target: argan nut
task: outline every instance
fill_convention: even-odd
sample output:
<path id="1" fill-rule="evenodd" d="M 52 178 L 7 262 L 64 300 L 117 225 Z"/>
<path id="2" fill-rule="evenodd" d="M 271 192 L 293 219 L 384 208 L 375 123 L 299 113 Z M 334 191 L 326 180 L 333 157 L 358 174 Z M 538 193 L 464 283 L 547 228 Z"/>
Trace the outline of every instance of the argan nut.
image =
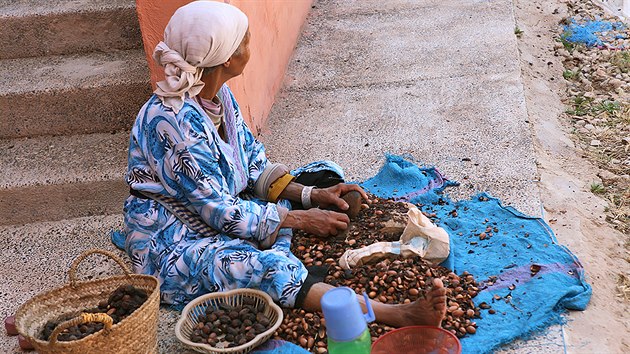
<path id="1" fill-rule="evenodd" d="M 4 323 L 5 329 L 7 333 L 7 335 L 12 336 L 18 335 L 19 334 L 16 328 L 15 323 L 15 316 L 9 316 L 5 318 Z"/>
<path id="2" fill-rule="evenodd" d="M 266 329 L 266 327 L 260 323 L 257 323 L 253 325 L 253 328 L 257 334 L 264 332 Z"/>
<path id="3" fill-rule="evenodd" d="M 318 331 L 318 334 L 319 338 L 324 338 L 326 334 L 325 329 L 321 327 L 320 327 Z M 319 347 L 319 343 L 318 341 L 318 345 Z M 324 346 L 326 345 L 324 342 Z"/>
<path id="4" fill-rule="evenodd" d="M 300 346 L 305 347 L 307 346 L 308 342 L 308 340 L 303 336 L 302 335 L 299 339 L 299 342 Z"/>
<path id="5" fill-rule="evenodd" d="M 33 350 L 34 348 L 29 340 L 22 336 L 23 335 L 18 335 L 18 343 L 21 349 L 24 350 Z"/>
<path id="6" fill-rule="evenodd" d="M 467 328 L 466 326 L 466 332 L 470 334 L 472 334 L 476 333 L 476 328 L 472 326 L 468 326 Z"/>
<path id="7" fill-rule="evenodd" d="M 361 210 L 362 198 L 360 193 L 356 191 L 351 191 L 340 197 L 350 205 L 348 209 L 343 212 L 347 214 L 351 220 L 355 219 Z"/>

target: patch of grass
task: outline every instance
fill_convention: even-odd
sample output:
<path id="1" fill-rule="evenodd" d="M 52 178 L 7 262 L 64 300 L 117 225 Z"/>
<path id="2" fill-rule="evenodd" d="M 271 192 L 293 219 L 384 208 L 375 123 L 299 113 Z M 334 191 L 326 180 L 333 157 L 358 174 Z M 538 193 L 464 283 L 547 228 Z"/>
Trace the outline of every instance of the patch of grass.
<path id="1" fill-rule="evenodd" d="M 602 112 L 605 112 L 611 115 L 616 113 L 616 112 L 620 110 L 621 106 L 620 106 L 619 102 L 614 101 L 606 100 L 592 107 L 592 109 L 593 113 L 598 114 Z"/>
<path id="2" fill-rule="evenodd" d="M 579 76 L 579 70 L 572 71 L 572 70 L 565 69 L 563 72 L 563 75 L 564 79 L 569 80 L 577 79 Z"/>
<path id="3" fill-rule="evenodd" d="M 630 51 L 626 50 L 622 50 L 624 51 L 619 51 L 613 54 L 613 55 L 610 60 L 611 64 L 612 64 L 620 68 L 622 72 L 626 73 L 630 71 Z"/>
<path id="4" fill-rule="evenodd" d="M 575 97 L 571 108 L 566 110 L 566 113 L 576 116 L 583 116 L 589 114 L 591 110 L 590 107 L 590 103 L 592 100 L 580 95 Z"/>
<path id="5" fill-rule="evenodd" d="M 569 31 L 566 31 L 561 34 L 559 41 L 560 40 L 566 50 L 570 53 L 571 53 L 576 49 L 576 45 L 573 43 L 567 40 L 567 38 L 573 34 Z"/>
<path id="6" fill-rule="evenodd" d="M 586 110 L 581 107 L 576 107 L 572 109 L 567 109 L 566 112 L 567 113 L 571 115 L 578 116 L 584 116 L 588 114 L 588 110 Z"/>
<path id="7" fill-rule="evenodd" d="M 594 182 L 594 183 L 591 184 L 590 189 L 592 193 L 597 194 L 601 194 L 605 193 L 606 189 L 602 184 Z"/>
<path id="8" fill-rule="evenodd" d="M 524 32 L 525 31 L 521 30 L 517 25 L 514 30 L 514 34 L 519 38 L 521 38 Z"/>

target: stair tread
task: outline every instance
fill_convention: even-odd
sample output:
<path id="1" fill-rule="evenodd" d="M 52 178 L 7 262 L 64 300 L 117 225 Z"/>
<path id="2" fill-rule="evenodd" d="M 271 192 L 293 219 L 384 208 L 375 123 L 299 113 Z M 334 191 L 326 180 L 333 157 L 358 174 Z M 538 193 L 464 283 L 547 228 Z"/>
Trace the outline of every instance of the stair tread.
<path id="1" fill-rule="evenodd" d="M 16 189 L 22 187 L 27 187 L 103 181 L 122 181 L 126 169 L 129 132 L 119 132 L 114 134 L 108 133 L 99 133 L 82 135 L 9 139 L 0 140 L 0 151 L 8 152 L 0 156 L 0 185 L 0 189 Z"/>
<path id="2" fill-rule="evenodd" d="M 123 84 L 145 82 L 149 82 L 149 73 L 143 49 L 117 51 L 109 53 L 92 53 L 0 60 L 0 77 L 11 85 L 0 85 L 0 96 L 42 92 L 53 90 L 79 89 L 107 86 L 114 84 Z"/>
<path id="3" fill-rule="evenodd" d="M 30 0 L 0 0 L 0 17 L 14 17 L 55 14 L 74 12 L 82 12 L 99 11 L 123 8 L 135 8 L 135 0 L 56 0 L 52 1 Z"/>

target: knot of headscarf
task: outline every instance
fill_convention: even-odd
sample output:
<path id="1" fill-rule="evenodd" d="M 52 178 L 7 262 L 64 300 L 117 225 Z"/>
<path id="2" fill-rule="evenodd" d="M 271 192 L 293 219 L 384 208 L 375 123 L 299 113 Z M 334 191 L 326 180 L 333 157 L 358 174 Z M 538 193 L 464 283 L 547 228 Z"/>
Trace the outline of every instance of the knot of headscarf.
<path id="1" fill-rule="evenodd" d="M 164 105 L 173 109 L 176 114 L 182 107 L 186 95 L 195 96 L 202 90 L 204 84 L 201 80 L 204 68 L 216 66 L 225 63 L 238 48 L 248 30 L 248 20 L 245 14 L 232 5 L 213 1 L 195 1 L 178 9 L 170 19 L 164 33 L 164 40 L 159 43 L 154 50 L 153 57 L 158 64 L 164 67 L 165 80 L 158 82 L 155 92 L 162 101 Z"/>

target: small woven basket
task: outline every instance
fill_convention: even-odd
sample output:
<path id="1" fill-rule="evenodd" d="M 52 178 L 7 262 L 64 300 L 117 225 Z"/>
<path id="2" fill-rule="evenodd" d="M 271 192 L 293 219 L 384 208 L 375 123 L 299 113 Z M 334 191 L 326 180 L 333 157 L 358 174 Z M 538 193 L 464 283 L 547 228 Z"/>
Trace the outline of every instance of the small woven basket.
<path id="1" fill-rule="evenodd" d="M 69 284 L 51 291 L 40 294 L 30 299 L 17 310 L 15 320 L 18 332 L 30 341 L 33 346 L 39 353 L 50 354 L 75 354 L 98 353 L 132 354 L 141 353 L 157 353 L 157 335 L 159 300 L 159 283 L 153 276 L 133 274 L 120 258 L 113 253 L 102 250 L 90 250 L 83 253 L 74 261 L 69 270 Z M 107 301 L 109 295 L 121 285 L 132 285 L 147 292 L 149 296 L 142 306 L 117 324 L 113 325 L 111 317 L 106 314 L 85 314 L 81 312 L 89 308 L 94 308 L 102 301 Z M 76 276 L 77 268 L 86 257 L 96 253 L 104 255 L 112 259 L 121 267 L 125 274 L 86 281 L 77 281 Z M 79 340 L 71 341 L 57 341 L 57 336 L 64 329 L 75 325 L 94 321 L 105 323 L 104 329 Z M 57 326 L 50 337 L 50 341 L 40 340 L 40 334 L 47 321 L 56 320 L 61 316 L 75 313 L 76 317 Z"/>
<path id="2" fill-rule="evenodd" d="M 200 353 L 221 354 L 225 353 L 236 354 L 242 354 L 247 353 L 270 338 L 280 326 L 283 320 L 283 313 L 280 307 L 274 303 L 270 296 L 262 291 L 251 289 L 237 289 L 226 292 L 214 293 L 201 296 L 190 302 L 184 309 L 175 329 L 176 337 L 184 344 L 190 348 Z M 273 325 L 266 331 L 257 335 L 254 339 L 242 345 L 230 348 L 217 348 L 204 343 L 195 343 L 190 340 L 191 335 L 198 322 L 198 317 L 205 314 L 205 310 L 209 306 L 217 309 L 220 304 L 227 304 L 231 306 L 239 306 L 243 304 L 243 299 L 247 297 L 255 299 L 255 305 L 264 304 L 264 315 L 268 317 L 270 321 Z"/>

